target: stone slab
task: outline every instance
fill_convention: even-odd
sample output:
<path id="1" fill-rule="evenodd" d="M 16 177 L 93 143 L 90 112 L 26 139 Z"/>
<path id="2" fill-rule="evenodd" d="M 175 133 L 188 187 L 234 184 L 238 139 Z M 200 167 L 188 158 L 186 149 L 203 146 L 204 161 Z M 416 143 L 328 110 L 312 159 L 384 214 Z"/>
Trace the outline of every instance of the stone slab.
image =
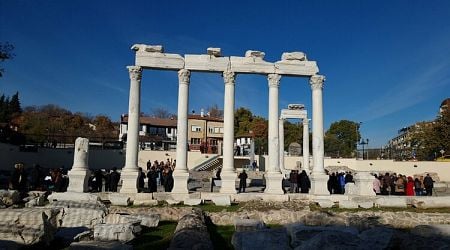
<path id="1" fill-rule="evenodd" d="M 157 206 L 158 204 L 158 200 L 134 200 L 133 203 L 133 205 L 138 206 Z"/>
<path id="2" fill-rule="evenodd" d="M 111 203 L 111 205 L 127 206 L 131 204 L 131 198 L 128 196 L 124 194 L 116 193 L 109 193 L 108 198 L 108 199 Z"/>
<path id="3" fill-rule="evenodd" d="M 314 61 L 310 61 L 288 60 L 281 60 L 283 61 L 279 61 L 274 64 L 275 72 L 275 73 L 283 75 L 307 76 L 311 76 L 316 75 L 319 71 L 319 69 L 316 62 Z"/>
<path id="4" fill-rule="evenodd" d="M 19 202 L 20 202 L 20 195 L 18 191 L 16 190 L 0 190 L 0 199 L 3 204 L 7 206 L 10 206 Z"/>
<path id="5" fill-rule="evenodd" d="M 262 59 L 258 57 L 240 57 L 232 56 L 230 57 L 231 67 L 231 71 L 232 71 L 236 73 L 245 73 L 266 74 L 270 74 L 275 73 L 274 63 L 267 62 Z"/>
<path id="6" fill-rule="evenodd" d="M 200 199 L 186 199 L 183 201 L 184 205 L 193 206 L 202 204 L 202 200 Z"/>
<path id="7" fill-rule="evenodd" d="M 293 224 L 286 227 L 289 235 L 291 239 L 291 244 L 294 248 L 300 245 L 306 241 L 310 239 L 323 232 L 328 231 L 339 232 L 346 233 L 353 236 L 353 237 L 357 236 L 359 232 L 356 228 L 352 227 L 340 226 L 309 226 L 301 224 Z"/>
<path id="8" fill-rule="evenodd" d="M 167 199 L 166 202 L 170 205 L 176 205 L 181 203 L 181 201 L 172 199 Z"/>
<path id="9" fill-rule="evenodd" d="M 254 219 L 247 219 L 235 218 L 234 224 L 236 232 L 260 230 L 265 228 L 265 225 L 263 221 Z"/>
<path id="10" fill-rule="evenodd" d="M 140 66 L 146 68 L 158 69 L 173 70 L 179 70 L 184 68 L 184 59 L 181 55 L 155 52 L 138 51 L 136 52 L 135 65 Z"/>
<path id="11" fill-rule="evenodd" d="M 218 196 L 212 197 L 212 202 L 217 206 L 231 206 L 231 201 L 230 196 L 226 195 L 221 195 L 223 196 Z"/>
<path id="12" fill-rule="evenodd" d="M 94 230 L 94 239 L 104 241 L 113 241 L 128 242 L 134 239 L 141 232 L 141 228 L 138 221 L 134 223 L 130 223 L 110 224 L 99 224 L 95 225 Z"/>
<path id="13" fill-rule="evenodd" d="M 330 208 L 336 204 L 332 201 L 327 199 L 316 199 L 315 202 L 319 204 L 318 205 L 322 208 Z"/>
<path id="14" fill-rule="evenodd" d="M 358 208 L 358 203 L 352 201 L 348 201 L 342 200 L 344 201 L 339 201 L 339 208 L 355 209 Z"/>
<path id="15" fill-rule="evenodd" d="M 96 203 L 100 201 L 99 197 L 93 194 L 78 192 L 67 192 L 61 193 L 53 192 L 52 194 L 48 196 L 48 200 L 51 202 L 56 200 L 59 201 L 76 201 L 81 202 Z"/>
<path id="16" fill-rule="evenodd" d="M 388 196 L 390 197 L 381 197 L 376 199 L 375 203 L 375 207 L 392 207 L 405 208 L 407 207 L 406 198 L 407 197 L 392 196 Z"/>
<path id="17" fill-rule="evenodd" d="M 407 198 L 408 200 L 408 204 L 410 204 L 416 207 L 425 209 L 430 208 L 446 208 L 450 207 L 450 197 L 415 197 L 413 198 Z"/>
<path id="18" fill-rule="evenodd" d="M 229 66 L 230 62 L 230 61 L 229 57 L 218 57 L 211 55 L 194 55 L 186 54 L 185 57 L 185 69 L 198 71 L 219 72 L 221 73 L 227 70 Z"/>
<path id="19" fill-rule="evenodd" d="M 134 248 L 130 245 L 124 244 L 120 242 L 116 241 L 84 241 L 80 242 L 73 242 L 69 247 L 70 250 L 131 250 Z"/>
<path id="20" fill-rule="evenodd" d="M 261 249 L 259 250 L 267 249 L 271 249 L 284 250 L 291 249 L 289 245 L 289 238 L 287 232 L 285 228 L 279 228 L 275 229 L 267 229 L 255 231 L 251 231 L 237 232 L 232 236 L 232 244 L 235 249 Z"/>
<path id="21" fill-rule="evenodd" d="M 245 202 L 258 200 L 262 200 L 262 196 L 260 195 L 256 195 L 252 193 L 241 193 L 239 194 L 235 194 L 231 195 L 231 199 L 234 201 L 239 202 Z"/>
<path id="22" fill-rule="evenodd" d="M 367 209 L 375 207 L 374 206 L 374 202 L 368 201 L 366 202 L 357 202 L 357 204 L 359 207 Z"/>

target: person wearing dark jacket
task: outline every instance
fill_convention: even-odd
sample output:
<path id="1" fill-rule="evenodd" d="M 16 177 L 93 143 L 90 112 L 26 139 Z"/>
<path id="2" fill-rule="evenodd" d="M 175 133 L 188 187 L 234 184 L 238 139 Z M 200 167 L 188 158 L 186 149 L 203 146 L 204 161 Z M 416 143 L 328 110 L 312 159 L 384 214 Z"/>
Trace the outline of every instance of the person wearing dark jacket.
<path id="1" fill-rule="evenodd" d="M 432 196 L 432 191 L 434 186 L 434 182 L 432 178 L 428 173 L 427 175 L 424 179 L 423 181 L 425 188 L 427 197 L 428 196 Z"/>
<path id="2" fill-rule="evenodd" d="M 141 167 L 138 168 L 138 173 L 137 188 L 139 193 L 144 191 L 145 179 L 145 173 L 144 175 L 143 171 Z"/>
<path id="3" fill-rule="evenodd" d="M 248 177 L 244 169 L 239 175 L 238 178 L 240 179 L 239 186 L 239 193 L 241 193 L 241 189 L 245 194 L 246 182 L 246 181 Z"/>
<path id="4" fill-rule="evenodd" d="M 16 163 L 14 167 L 14 169 L 10 179 L 10 189 L 17 190 L 20 192 L 25 192 L 26 187 L 27 183 L 27 176 L 24 169 L 24 164 L 22 163 Z"/>
<path id="5" fill-rule="evenodd" d="M 148 172 L 147 174 L 148 182 L 149 191 L 153 193 L 153 192 L 157 192 L 157 173 L 154 166 L 152 166 Z"/>
<path id="6" fill-rule="evenodd" d="M 304 170 L 300 173 L 299 178 L 299 184 L 300 192 L 303 193 L 309 193 L 309 190 L 311 186 L 309 178 L 305 170 Z"/>
<path id="7" fill-rule="evenodd" d="M 110 191 L 113 192 L 117 192 L 118 182 L 119 184 L 120 178 L 120 173 L 117 172 L 117 168 L 115 167 L 114 166 L 110 175 Z"/>

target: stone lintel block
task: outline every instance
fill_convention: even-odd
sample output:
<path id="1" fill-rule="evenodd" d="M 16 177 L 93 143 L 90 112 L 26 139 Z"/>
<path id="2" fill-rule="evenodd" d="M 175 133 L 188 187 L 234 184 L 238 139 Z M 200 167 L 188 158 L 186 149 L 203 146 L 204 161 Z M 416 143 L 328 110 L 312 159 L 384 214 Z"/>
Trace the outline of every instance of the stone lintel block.
<path id="1" fill-rule="evenodd" d="M 97 204 L 100 200 L 100 198 L 96 195 L 88 193 L 77 192 L 73 192 L 67 191 L 68 192 L 60 193 L 54 192 L 50 195 L 48 196 L 48 200 L 51 202 L 55 200 L 60 201 L 74 201 L 79 202 L 92 203 Z"/>
<path id="2" fill-rule="evenodd" d="M 303 52 L 284 52 L 281 57 L 282 61 L 307 61 L 307 58 L 305 53 Z"/>
<path id="3" fill-rule="evenodd" d="M 221 55 L 221 48 L 216 48 L 210 47 L 208 48 L 207 49 L 207 55 L 210 55 L 216 57 L 220 57 Z"/>
<path id="4" fill-rule="evenodd" d="M 339 201 L 339 208 L 346 208 L 355 209 L 359 207 L 358 204 L 358 203 L 351 201 L 341 200 L 343 201 Z"/>
<path id="5" fill-rule="evenodd" d="M 230 62 L 229 57 L 218 57 L 211 55 L 191 55 L 187 54 L 186 56 L 185 54 L 185 69 L 195 71 L 222 72 L 226 71 L 229 67 Z"/>
<path id="6" fill-rule="evenodd" d="M 318 73 L 319 69 L 316 62 L 314 61 L 308 61 L 290 60 L 286 60 L 284 61 L 279 61 L 274 64 L 275 72 L 273 72 L 279 74 L 284 75 L 305 76 L 312 76 Z"/>
<path id="7" fill-rule="evenodd" d="M 131 200 L 129 196 L 125 194 L 117 193 L 110 193 L 108 198 L 112 205 L 127 206 L 131 204 Z"/>
<path id="8" fill-rule="evenodd" d="M 175 54 L 171 54 L 155 52 L 143 52 L 139 50 L 136 53 L 135 65 L 140 66 L 146 68 L 163 69 L 170 70 L 179 70 L 184 68 L 184 59 L 181 55 Z"/>
<path id="9" fill-rule="evenodd" d="M 322 208 L 330 208 L 336 204 L 332 201 L 328 199 L 318 199 L 314 201 Z"/>
<path id="10" fill-rule="evenodd" d="M 267 62 L 262 59 L 258 57 L 240 57 L 232 56 L 230 57 L 231 65 L 231 71 L 232 71 L 236 73 L 247 73 L 266 74 L 270 74 L 275 73 L 275 68 L 273 63 Z"/>
<path id="11" fill-rule="evenodd" d="M 217 206 L 231 206 L 231 200 L 229 195 L 223 195 L 219 196 L 216 196 L 212 197 L 212 202 Z"/>
<path id="12" fill-rule="evenodd" d="M 288 119 L 291 118 L 296 119 L 300 117 L 305 118 L 307 118 L 307 111 L 305 110 L 296 110 L 282 109 L 281 113 L 281 117 Z"/>
<path id="13" fill-rule="evenodd" d="M 148 52 L 154 52 L 163 53 L 164 51 L 163 46 L 161 45 L 153 45 L 139 44 L 135 44 L 130 48 L 135 51 Z"/>
<path id="14" fill-rule="evenodd" d="M 260 195 L 263 201 L 269 201 L 282 202 L 289 201 L 289 196 L 284 194 L 269 194 L 265 193 Z"/>
<path id="15" fill-rule="evenodd" d="M 158 201 L 156 200 L 134 200 L 133 203 L 133 205 L 138 206 L 156 206 L 158 205 Z"/>
<path id="16" fill-rule="evenodd" d="M 202 201 L 201 199 L 193 199 L 190 198 L 186 199 L 183 201 L 184 205 L 192 206 L 199 205 L 203 202 Z"/>

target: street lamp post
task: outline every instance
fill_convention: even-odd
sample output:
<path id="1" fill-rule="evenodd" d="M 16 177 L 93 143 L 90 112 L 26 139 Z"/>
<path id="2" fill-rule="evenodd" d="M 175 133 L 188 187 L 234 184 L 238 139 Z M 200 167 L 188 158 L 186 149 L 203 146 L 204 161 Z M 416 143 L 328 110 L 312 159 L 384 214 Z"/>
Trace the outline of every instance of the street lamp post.
<path id="1" fill-rule="evenodd" d="M 359 123 L 355 123 L 355 133 L 356 137 L 355 150 L 355 156 L 357 160 L 358 158 L 358 148 L 359 138 L 359 134 L 358 132 L 360 127 L 362 123 L 363 122 L 357 122 Z"/>
<path id="2" fill-rule="evenodd" d="M 363 159 L 364 160 L 365 151 L 364 148 L 365 150 L 364 146 L 367 145 L 368 145 L 369 141 L 369 139 L 360 139 L 362 140 L 358 143 L 361 145 L 362 145 L 363 153 L 362 151 Z"/>

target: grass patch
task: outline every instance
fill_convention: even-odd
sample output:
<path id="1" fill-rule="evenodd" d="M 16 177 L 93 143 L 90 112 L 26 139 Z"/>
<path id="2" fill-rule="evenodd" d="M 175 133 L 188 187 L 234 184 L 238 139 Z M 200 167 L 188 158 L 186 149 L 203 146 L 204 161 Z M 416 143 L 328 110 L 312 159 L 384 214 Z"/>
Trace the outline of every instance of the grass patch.
<path id="1" fill-rule="evenodd" d="M 142 231 L 142 235 L 132 241 L 133 249 L 142 250 L 146 249 L 159 250 L 166 249 L 170 246 L 170 242 L 173 236 L 175 229 L 178 223 L 174 221 L 161 221 L 157 228 L 147 228 Z"/>
<path id="2" fill-rule="evenodd" d="M 235 212 L 239 210 L 240 207 L 241 209 L 241 205 L 236 203 L 231 203 L 231 206 L 216 206 L 215 204 L 211 203 L 204 203 L 204 204 L 196 206 L 194 207 L 197 207 L 201 209 L 206 212 Z"/>
<path id="3" fill-rule="evenodd" d="M 206 218 L 206 224 L 215 250 L 231 250 L 235 248 L 231 245 L 231 240 L 233 235 L 235 231 L 235 229 L 233 225 L 228 225 L 224 226 L 214 225 L 209 218 Z"/>

